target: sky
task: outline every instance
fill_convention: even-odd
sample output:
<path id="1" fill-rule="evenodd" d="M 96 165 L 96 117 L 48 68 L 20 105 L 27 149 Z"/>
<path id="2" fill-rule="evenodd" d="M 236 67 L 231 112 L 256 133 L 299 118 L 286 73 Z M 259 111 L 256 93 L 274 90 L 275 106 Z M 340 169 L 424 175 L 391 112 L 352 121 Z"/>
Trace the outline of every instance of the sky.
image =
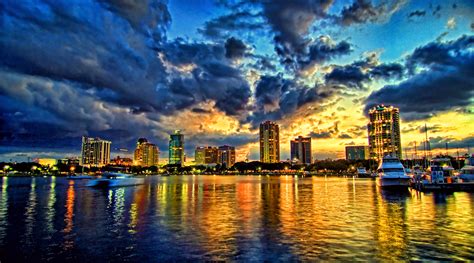
<path id="1" fill-rule="evenodd" d="M 231 144 L 236 147 L 238 161 L 259 159 L 258 124 L 270 119 L 280 125 L 281 160 L 289 159 L 289 140 L 298 136 L 311 136 L 314 159 L 343 158 L 346 145 L 367 145 L 367 110 L 378 104 L 392 105 L 400 109 L 402 146 L 407 157 L 411 158 L 422 149 L 426 124 L 433 154 L 446 152 L 446 142 L 450 154 L 462 154 L 474 148 L 474 2 L 457 0 L 429 1 L 392 0 L 388 1 L 288 0 L 192 0 L 5 0 L 0 3 L 0 155 L 0 161 L 25 161 L 31 158 L 60 158 L 80 155 L 81 136 L 92 136 L 112 141 L 112 156 L 131 156 L 138 138 L 145 137 L 160 148 L 160 161 L 167 161 L 169 134 L 178 129 L 185 133 L 185 150 L 189 161 L 193 159 L 195 146 Z"/>

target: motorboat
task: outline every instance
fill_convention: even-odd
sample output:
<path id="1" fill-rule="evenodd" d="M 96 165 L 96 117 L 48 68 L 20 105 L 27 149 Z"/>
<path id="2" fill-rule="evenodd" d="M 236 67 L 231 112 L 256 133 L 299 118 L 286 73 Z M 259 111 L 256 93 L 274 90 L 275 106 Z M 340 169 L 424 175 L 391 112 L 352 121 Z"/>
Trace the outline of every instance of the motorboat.
<path id="1" fill-rule="evenodd" d="M 459 178 L 464 182 L 474 182 L 474 154 L 470 157 L 466 158 L 465 165 L 460 171 Z"/>
<path id="2" fill-rule="evenodd" d="M 408 189 L 410 183 L 411 177 L 406 174 L 404 167 L 398 158 L 390 155 L 386 155 L 381 161 L 377 170 L 378 176 L 376 179 L 377 184 L 382 188 L 391 189 Z"/>
<path id="3" fill-rule="evenodd" d="M 371 174 L 364 168 L 366 167 L 358 167 L 357 170 L 357 177 L 360 178 L 371 178 Z"/>
<path id="4" fill-rule="evenodd" d="M 415 189 L 422 191 L 428 192 L 432 191 L 447 192 L 454 192 L 459 191 L 474 192 L 474 181 L 469 181 L 470 177 L 474 179 L 474 175 L 472 167 L 470 162 L 467 163 L 465 167 L 463 167 L 460 175 L 455 177 L 454 173 L 454 169 L 451 165 L 451 160 L 448 158 L 435 158 L 431 160 L 429 170 L 429 176 L 425 175 L 421 181 L 422 182 L 417 182 L 413 185 Z"/>
<path id="5" fill-rule="evenodd" d="M 451 160 L 448 158 L 433 158 L 430 162 L 429 172 L 431 179 L 431 183 L 439 184 L 444 183 L 451 183 L 451 181 L 454 175 L 454 169 L 451 164 Z"/>
<path id="6" fill-rule="evenodd" d="M 102 177 L 88 182 L 87 186 L 91 187 L 100 188 L 122 187 L 123 186 L 132 186 L 144 184 L 144 178 L 138 178 L 131 175 L 127 174 L 113 172 L 103 173 Z"/>

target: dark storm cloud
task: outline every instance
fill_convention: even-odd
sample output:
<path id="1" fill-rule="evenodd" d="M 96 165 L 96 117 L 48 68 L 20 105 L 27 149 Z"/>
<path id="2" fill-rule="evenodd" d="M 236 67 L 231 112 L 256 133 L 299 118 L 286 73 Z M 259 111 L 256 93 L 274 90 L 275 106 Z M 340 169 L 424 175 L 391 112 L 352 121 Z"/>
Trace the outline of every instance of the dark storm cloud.
<path id="1" fill-rule="evenodd" d="M 352 139 L 353 137 L 346 133 L 343 133 L 339 135 L 338 138 L 341 139 Z"/>
<path id="2" fill-rule="evenodd" d="M 426 15 L 426 11 L 424 10 L 416 10 L 414 11 L 413 11 L 408 14 L 408 18 L 421 17 L 425 16 Z"/>
<path id="3" fill-rule="evenodd" d="M 369 75 L 374 78 L 391 79 L 397 78 L 401 78 L 403 75 L 404 69 L 403 65 L 402 65 L 398 63 L 390 63 L 386 64 L 381 64 L 374 67 L 369 71 Z"/>
<path id="4" fill-rule="evenodd" d="M 345 66 L 339 66 L 335 68 L 329 73 L 325 75 L 325 79 L 327 83 L 332 84 L 337 84 L 346 86 L 352 88 L 362 88 L 362 83 L 369 80 L 369 76 L 362 72 L 361 68 L 353 65 L 347 65 Z"/>
<path id="5" fill-rule="evenodd" d="M 369 22 L 377 22 L 384 21 L 390 17 L 393 13 L 399 10 L 402 5 L 407 1 L 404 0 L 382 1 L 378 4 L 374 4 L 371 0 L 355 0 L 352 4 L 343 8 L 337 20 L 344 26 L 347 26 L 355 24 L 361 24 Z"/>
<path id="6" fill-rule="evenodd" d="M 407 65 L 415 72 L 417 67 L 422 66 L 422 71 L 397 85 L 388 85 L 379 90 L 374 92 L 367 98 L 366 103 L 365 111 L 377 104 L 381 103 L 394 105 L 402 109 L 401 112 L 403 118 L 408 120 L 421 119 L 427 118 L 433 114 L 457 107 L 465 107 L 471 104 L 474 93 L 474 55 L 471 48 L 474 44 L 474 36 L 463 36 L 455 40 L 443 43 L 437 42 L 433 42 L 418 48 L 407 58 Z"/>
<path id="7" fill-rule="evenodd" d="M 332 133 L 328 131 L 323 131 L 325 132 L 311 132 L 310 135 L 311 138 L 324 139 L 330 138 L 332 137 Z"/>
<path id="8" fill-rule="evenodd" d="M 404 67 L 398 63 L 378 63 L 377 58 L 369 58 L 362 60 L 355 61 L 349 65 L 339 66 L 335 66 L 331 72 L 325 75 L 326 83 L 332 85 L 340 85 L 351 88 L 363 89 L 365 83 L 367 83 L 374 79 L 382 79 L 387 80 L 394 79 L 398 79 L 402 77 L 404 73 Z"/>
<path id="9" fill-rule="evenodd" d="M 279 120 L 285 116 L 290 115 L 303 106 L 312 103 L 325 101 L 335 93 L 331 91 L 324 90 L 323 87 L 317 86 L 309 87 L 305 85 L 301 85 L 292 80 L 284 78 L 280 75 L 272 76 L 267 76 L 265 75 L 260 77 L 256 87 L 256 106 L 254 112 L 248 119 L 255 126 L 264 120 Z"/>
<path id="10" fill-rule="evenodd" d="M 345 26 L 363 23 L 384 21 L 403 5 L 404 0 L 395 0 L 374 4 L 370 1 L 364 0 L 358 0 L 349 5 L 344 7 L 340 14 L 336 15 L 328 14 L 328 11 L 333 4 L 333 0 L 303 0 L 289 1 L 285 0 L 265 1 L 242 0 L 233 2 L 219 1 L 220 5 L 234 11 L 229 14 L 214 19 L 207 22 L 200 32 L 211 38 L 229 36 L 231 31 L 247 30 L 252 31 L 251 25 L 260 29 L 270 29 L 274 36 L 275 51 L 279 57 L 282 64 L 288 69 L 297 73 L 317 63 L 323 63 L 340 56 L 349 54 L 352 50 L 352 45 L 346 41 L 336 43 L 325 41 L 321 41 L 321 37 L 313 40 L 310 35 L 312 28 L 320 23 L 327 24 L 334 23 Z"/>
<path id="11" fill-rule="evenodd" d="M 129 105 L 157 107 L 159 99 L 154 89 L 154 85 L 165 80 L 164 69 L 160 62 L 154 58 L 154 53 L 149 46 L 158 44 L 156 34 L 162 35 L 158 39 L 163 39 L 166 34 L 163 27 L 170 23 L 167 10 L 157 10 L 167 14 L 158 14 L 149 19 L 147 24 L 141 24 L 139 30 L 135 30 L 128 20 L 117 14 L 104 9 L 95 2 L 70 3 L 69 1 L 61 1 L 29 3 L 18 1 L 13 1 L 4 6 L 4 25 L 0 39 L 1 47 L 0 52 L 3 67 L 24 74 L 44 77 L 54 80 L 65 80 L 76 83 L 83 88 L 109 89 L 109 96 L 105 98 Z M 148 28 L 149 23 L 162 25 L 154 28 Z M 150 8 L 149 12 L 153 13 L 155 9 Z M 76 8 L 83 11 L 75 12 Z M 114 10 L 120 11 L 116 6 Z"/>
<path id="12" fill-rule="evenodd" d="M 259 30 L 265 28 L 265 24 L 261 21 L 261 14 L 248 11 L 244 10 L 220 16 L 206 22 L 203 27 L 198 29 L 198 32 L 205 36 L 209 38 L 216 39 L 225 37 L 229 37 L 230 32 L 245 32 Z"/>
<path id="13" fill-rule="evenodd" d="M 226 52 L 225 55 L 226 57 L 231 59 L 236 58 L 242 58 L 245 54 L 248 48 L 242 40 L 232 37 L 228 39 L 227 39 L 225 43 L 225 48 Z"/>
<path id="14" fill-rule="evenodd" d="M 19 146 L 22 139 L 25 146 L 39 145 L 40 139 L 47 146 L 54 140 L 77 140 L 81 135 L 96 134 L 120 144 L 133 145 L 134 136 L 152 137 L 166 139 L 166 132 L 170 127 L 161 127 L 160 118 L 164 115 L 171 115 L 183 109 L 190 109 L 202 102 L 214 101 L 217 108 L 230 115 L 239 115 L 246 105 L 251 94 L 247 81 L 241 76 L 241 71 L 233 68 L 226 56 L 223 44 L 190 43 L 183 40 L 166 41 L 166 29 L 172 21 L 165 1 L 131 1 L 127 0 L 103 1 L 37 1 L 7 1 L 0 10 L 2 18 L 2 33 L 0 37 L 0 95 L 5 102 L 1 106 L 1 138 L 3 142 L 13 140 Z M 193 68 L 189 73 L 182 74 L 178 69 L 192 64 Z M 33 134 L 37 134 L 32 140 L 26 139 Z M 63 133 L 63 138 L 55 138 Z"/>
<path id="15" fill-rule="evenodd" d="M 342 41 L 336 44 L 334 43 L 327 43 L 327 41 L 322 41 L 320 40 L 308 46 L 309 52 L 297 60 L 302 67 L 304 67 L 315 63 L 317 64 L 321 64 L 325 62 L 329 61 L 334 58 L 350 54 L 352 51 L 352 45 L 346 41 Z"/>
<path id="16" fill-rule="evenodd" d="M 151 1 L 149 0 L 99 0 L 105 7 L 114 12 L 119 14 L 128 21 L 135 28 L 141 31 L 156 42 L 161 42 L 167 39 L 165 32 L 171 21 L 171 16 L 168 10 L 166 0 Z"/>
<path id="17" fill-rule="evenodd" d="M 229 65 L 225 56 L 228 51 L 223 46 L 198 43 L 188 43 L 181 40 L 177 40 L 164 45 L 166 52 L 163 57 L 168 61 L 175 65 L 193 64 L 197 67 L 188 74 L 183 74 L 179 72 L 170 73 L 172 80 L 169 89 L 163 88 L 162 96 L 172 103 L 167 106 L 176 106 L 176 109 L 185 108 L 200 102 L 211 100 L 216 101 L 216 107 L 229 115 L 236 115 L 241 114 L 250 98 L 251 94 L 250 88 L 247 82 L 242 76 L 241 71 Z M 237 52 L 235 46 L 232 46 L 233 56 Z"/>
<path id="18" fill-rule="evenodd" d="M 407 58 L 407 66 L 411 71 L 415 70 L 417 66 L 427 66 L 436 69 L 440 67 L 441 69 L 451 66 L 455 66 L 464 60 L 469 59 L 473 52 L 468 49 L 474 46 L 474 36 L 463 35 L 458 39 L 446 42 L 431 42 L 424 46 L 416 48 L 414 52 Z"/>

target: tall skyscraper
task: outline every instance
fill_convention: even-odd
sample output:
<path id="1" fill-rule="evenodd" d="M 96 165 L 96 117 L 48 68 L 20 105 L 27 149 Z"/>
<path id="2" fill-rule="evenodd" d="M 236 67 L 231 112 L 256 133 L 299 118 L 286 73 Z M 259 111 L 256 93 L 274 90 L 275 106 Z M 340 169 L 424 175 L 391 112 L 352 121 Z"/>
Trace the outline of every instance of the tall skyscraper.
<path id="1" fill-rule="evenodd" d="M 220 146 L 218 149 L 218 163 L 227 167 L 232 167 L 235 163 L 236 158 L 235 147 L 224 145 L 225 146 Z"/>
<path id="2" fill-rule="evenodd" d="M 133 161 L 134 165 L 142 166 L 143 167 L 158 166 L 159 162 L 159 151 L 158 147 L 154 144 L 150 143 L 145 138 L 141 138 L 137 141 L 137 145 L 134 154 L 134 159 Z"/>
<path id="3" fill-rule="evenodd" d="M 110 141 L 102 140 L 98 138 L 91 138 L 83 136 L 82 139 L 81 160 L 80 164 L 84 166 L 89 166 L 89 167 L 93 166 L 100 167 L 106 165 L 110 162 L 110 151 L 111 143 Z"/>
<path id="4" fill-rule="evenodd" d="M 367 146 L 346 146 L 345 150 L 346 156 L 346 160 L 365 160 L 369 159 L 369 147 Z"/>
<path id="5" fill-rule="evenodd" d="M 401 159 L 402 153 L 400 134 L 400 122 L 399 109 L 392 106 L 378 105 L 377 106 L 369 110 L 369 117 L 370 121 L 368 124 L 368 134 L 370 157 L 376 159 L 380 159 L 389 154 L 394 154 Z"/>
<path id="6" fill-rule="evenodd" d="M 299 136 L 293 140 L 290 141 L 291 155 L 291 161 L 295 161 L 299 163 L 306 164 L 311 164 L 312 162 L 311 140 L 311 138 L 309 137 L 305 137 Z"/>
<path id="7" fill-rule="evenodd" d="M 280 162 L 280 157 L 279 134 L 279 125 L 271 121 L 267 121 L 260 124 L 260 161 L 266 163 L 276 163 Z"/>
<path id="8" fill-rule="evenodd" d="M 217 147 L 207 146 L 200 146 L 195 148 L 195 163 L 198 164 L 207 164 L 218 163 L 218 149 Z"/>
<path id="9" fill-rule="evenodd" d="M 170 135 L 169 146 L 169 164 L 179 164 L 184 165 L 184 135 L 178 130 L 177 130 L 172 134 Z"/>

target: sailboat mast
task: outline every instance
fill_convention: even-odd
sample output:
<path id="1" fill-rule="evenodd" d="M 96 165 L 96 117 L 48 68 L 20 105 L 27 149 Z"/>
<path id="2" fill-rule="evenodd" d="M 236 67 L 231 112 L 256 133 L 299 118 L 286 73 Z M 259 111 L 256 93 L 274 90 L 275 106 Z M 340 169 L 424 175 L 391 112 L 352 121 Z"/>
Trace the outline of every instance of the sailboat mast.
<path id="1" fill-rule="evenodd" d="M 430 148 L 428 140 L 428 135 L 427 131 L 428 131 L 426 123 L 425 124 L 425 144 L 426 142 L 425 151 L 425 157 L 426 167 L 428 166 L 427 164 L 427 160 L 426 151 L 428 148 L 428 151 L 430 151 L 429 147 Z"/>

